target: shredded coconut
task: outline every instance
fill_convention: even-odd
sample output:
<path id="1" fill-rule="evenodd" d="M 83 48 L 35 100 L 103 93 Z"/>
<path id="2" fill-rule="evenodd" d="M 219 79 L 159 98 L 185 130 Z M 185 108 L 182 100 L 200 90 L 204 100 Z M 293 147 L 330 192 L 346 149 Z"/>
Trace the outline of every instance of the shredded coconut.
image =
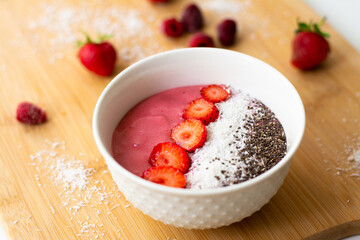
<path id="1" fill-rule="evenodd" d="M 78 189 L 82 190 L 88 185 L 89 179 L 92 174 L 93 169 L 85 169 L 81 161 L 74 160 L 70 161 L 65 161 L 65 158 L 57 158 L 55 164 L 51 166 L 54 172 L 55 177 L 54 182 L 57 184 L 63 184 L 64 189 Z"/>
<path id="2" fill-rule="evenodd" d="M 100 4 L 95 1 L 67 4 L 60 1 L 56 2 L 35 4 L 27 12 L 27 19 L 24 33 L 32 46 L 35 52 L 40 52 L 48 56 L 48 62 L 53 65 L 58 60 L 65 59 L 69 55 L 73 55 L 78 41 L 85 38 L 82 32 L 86 32 L 94 38 L 98 35 L 111 34 L 112 38 L 108 41 L 112 42 L 118 51 L 120 65 L 131 64 L 143 58 L 169 49 L 154 41 L 155 37 L 162 34 L 159 30 L 159 25 L 162 20 L 156 15 L 156 11 L 149 11 L 144 7 L 133 8 L 119 5 L 115 3 L 109 2 L 105 4 Z M 229 0 L 225 1 L 221 0 L 209 0 L 200 3 L 200 7 L 205 10 L 208 19 L 224 17 L 231 17 L 237 20 L 239 24 L 238 28 L 240 29 L 243 22 L 248 18 L 250 23 L 255 23 L 250 19 L 258 19 L 250 14 L 248 10 L 251 4 L 251 0 L 241 1 Z M 12 44 L 21 44 L 20 37 L 18 39 L 12 40 Z M 260 29 L 257 24 L 253 29 Z M 241 18 L 246 12 L 246 17 Z M 266 31 L 262 29 L 261 34 Z"/>
<path id="3" fill-rule="evenodd" d="M 233 130 L 231 126 L 239 126 L 241 127 L 244 125 L 243 116 L 248 112 L 247 107 L 250 102 L 250 97 L 239 92 L 233 97 L 226 101 L 217 105 L 219 112 L 224 113 L 214 122 L 210 123 L 207 127 L 207 140 L 202 148 L 197 149 L 195 153 L 191 156 L 192 164 L 187 175 L 187 184 L 192 188 L 216 188 L 221 186 L 219 181 L 213 176 L 222 176 L 221 171 L 229 171 L 233 175 L 239 164 L 240 166 L 244 163 L 240 162 L 236 165 L 224 165 L 225 159 L 232 159 L 236 152 L 235 145 L 228 146 L 233 140 L 232 134 Z M 215 156 L 223 156 L 217 161 L 211 161 Z M 225 152 L 224 149 L 230 150 Z M 222 138 L 222 142 L 218 140 Z M 244 143 L 240 142 L 240 146 Z"/>
<path id="4" fill-rule="evenodd" d="M 57 195 L 59 198 L 61 208 L 67 209 L 69 213 L 74 215 L 70 218 L 70 222 L 81 216 L 76 214 L 83 208 L 96 207 L 96 205 L 107 205 L 111 201 L 114 205 L 107 207 L 109 212 L 116 211 L 117 207 L 122 206 L 117 201 L 121 195 L 114 181 L 109 188 L 103 180 L 93 180 L 93 174 L 96 172 L 95 169 L 86 167 L 85 161 L 69 155 L 65 153 L 66 147 L 64 141 L 53 140 L 55 141 L 45 140 L 43 148 L 34 154 L 30 155 L 30 166 L 34 167 L 38 173 L 34 175 L 35 180 L 39 181 L 44 178 L 48 180 L 55 186 L 59 188 L 59 192 Z M 81 220 L 77 221 L 81 230 L 76 235 L 89 238 L 95 236 L 104 236 L 105 231 L 101 231 L 104 225 L 97 222 L 92 222 L 88 215 L 85 220 Z M 57 205 L 49 205 L 49 209 L 52 214 L 56 213 L 57 209 Z M 102 214 L 102 210 L 94 209 L 98 216 Z M 106 174 L 108 170 L 102 170 L 103 174 Z M 85 156 L 85 154 L 77 154 L 80 156 Z M 45 187 L 40 185 L 40 187 Z"/>
<path id="5" fill-rule="evenodd" d="M 326 172 L 327 171 L 331 173 L 335 171 L 335 176 L 340 176 L 342 175 L 351 177 L 356 178 L 360 180 L 360 136 L 358 133 L 354 133 L 353 136 L 345 136 L 345 142 L 346 142 L 343 146 L 344 150 L 339 152 L 337 151 L 332 153 L 335 157 L 334 162 L 327 161 L 326 159 L 323 160 L 327 165 L 332 164 L 326 168 Z M 358 124 L 358 120 L 354 119 L 349 124 L 355 123 L 356 125 L 360 126 L 360 124 Z M 329 154 L 328 152 L 322 151 L 322 155 Z M 319 139 L 319 147 L 323 147 Z"/>
<path id="6" fill-rule="evenodd" d="M 194 154 L 191 154 L 192 163 L 188 173 L 186 174 L 187 180 L 187 188 L 198 189 L 205 189 L 222 187 L 242 182 L 257 176 L 266 171 L 277 163 L 286 153 L 286 140 L 283 128 L 272 112 L 261 103 L 248 95 L 238 91 L 232 91 L 233 93 L 231 98 L 216 105 L 220 112 L 218 120 L 207 125 L 207 140 L 203 147 L 197 149 Z"/>
<path id="7" fill-rule="evenodd" d="M 360 164 L 360 149 L 356 149 L 358 150 L 354 150 L 353 152 L 348 158 L 349 161 L 354 161 Z"/>
<path id="8" fill-rule="evenodd" d="M 237 15 L 241 12 L 248 8 L 251 3 L 251 1 L 246 1 L 240 2 L 242 1 L 226 0 L 227 1 L 221 0 L 209 0 L 211 1 L 204 2 L 202 6 L 206 9 L 208 9 L 215 12 L 217 15 L 222 16 L 225 14 L 232 14 L 236 16 Z"/>
<path id="9" fill-rule="evenodd" d="M 153 28 L 149 25 L 155 18 L 150 12 L 139 9 L 134 9 L 108 3 L 99 5 L 95 2 L 88 2 L 69 5 L 61 2 L 55 3 L 43 3 L 40 5 L 34 5 L 27 21 L 27 27 L 29 38 L 36 51 L 45 51 L 44 53 L 49 55 L 49 63 L 53 64 L 57 60 L 65 58 L 64 52 L 75 49 L 77 41 L 85 39 L 81 31 L 84 31 L 94 38 L 98 35 L 112 34 L 112 38 L 109 41 L 113 43 L 116 49 L 120 49 L 118 53 L 122 63 L 129 64 L 152 54 L 165 50 L 159 45 L 155 43 L 148 46 L 151 42 L 147 41 L 151 39 L 158 30 Z"/>

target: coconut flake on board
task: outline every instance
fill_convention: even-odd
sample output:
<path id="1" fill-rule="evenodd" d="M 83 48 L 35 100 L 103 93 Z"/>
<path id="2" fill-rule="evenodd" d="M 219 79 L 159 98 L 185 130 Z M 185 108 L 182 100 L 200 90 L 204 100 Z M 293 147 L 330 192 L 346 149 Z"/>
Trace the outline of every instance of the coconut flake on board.
<path id="1" fill-rule="evenodd" d="M 348 161 L 352 161 L 351 162 L 355 161 L 355 163 L 359 163 L 360 165 L 360 149 L 356 149 L 358 150 L 354 150 L 352 154 L 348 157 Z"/>
<path id="2" fill-rule="evenodd" d="M 108 213 L 121 206 L 125 209 L 127 205 L 120 204 L 117 199 L 121 198 L 121 194 L 113 181 L 112 187 L 108 187 L 103 180 L 94 180 L 95 169 L 86 167 L 83 160 L 81 160 L 81 156 L 85 156 L 85 154 L 78 153 L 79 157 L 73 156 L 66 153 L 66 146 L 65 141 L 51 140 L 45 140 L 42 149 L 34 154 L 30 155 L 30 161 L 29 165 L 36 169 L 35 179 L 38 183 L 42 179 L 46 179 L 60 190 L 57 195 L 59 198 L 59 203 L 53 202 L 53 205 L 48 205 L 49 211 L 53 214 L 59 213 L 58 209 L 65 208 L 74 216 L 68 220 L 74 223 L 78 223 L 80 227 L 80 232 L 76 232 L 77 235 L 89 238 L 95 236 L 104 236 L 105 230 L 102 223 L 97 220 L 93 220 L 88 216 L 84 220 L 82 215 L 76 215 L 83 208 L 93 208 L 98 215 L 102 214 L 101 210 L 96 208 L 96 206 L 105 205 L 102 209 L 108 209 Z M 103 170 L 101 174 L 109 174 L 107 170 Z M 37 184 L 44 189 L 46 185 Z"/>
<path id="3" fill-rule="evenodd" d="M 37 52 L 41 51 L 49 56 L 49 63 L 53 64 L 57 60 L 65 58 L 64 51 L 75 50 L 77 41 L 85 39 L 85 36 L 81 32 L 86 31 L 93 39 L 98 35 L 112 35 L 109 41 L 113 43 L 116 49 L 119 49 L 118 54 L 122 63 L 129 64 L 145 57 L 164 50 L 159 44 L 149 42 L 159 30 L 149 26 L 149 23 L 153 21 L 155 17 L 150 12 L 139 9 L 135 9 L 109 3 L 105 4 L 99 4 L 96 2 L 79 3 L 70 5 L 61 2 L 45 3 L 38 5 L 34 5 L 31 12 L 29 13 L 26 28 L 28 32 L 27 36 Z"/>
<path id="4" fill-rule="evenodd" d="M 242 1 L 226 0 L 228 1 L 220 0 L 211 0 L 204 2 L 202 5 L 204 8 L 214 12 L 218 15 L 220 16 L 229 15 L 236 16 L 240 14 L 242 12 L 248 9 L 251 4 L 251 1 L 247 0 L 248 1 Z"/>
<path id="5" fill-rule="evenodd" d="M 335 170 L 335 176 L 344 176 L 349 177 L 356 178 L 360 181 L 360 135 L 355 132 L 352 137 L 348 136 L 344 145 L 344 150 L 336 153 L 335 163 L 334 167 L 328 166 L 325 171 L 332 172 L 331 170 Z M 328 165 L 330 163 L 327 159 L 323 159 L 323 162 Z M 319 139 L 319 147 L 323 148 L 323 144 L 321 144 Z M 326 152 L 323 150 L 321 154 L 325 156 Z"/>

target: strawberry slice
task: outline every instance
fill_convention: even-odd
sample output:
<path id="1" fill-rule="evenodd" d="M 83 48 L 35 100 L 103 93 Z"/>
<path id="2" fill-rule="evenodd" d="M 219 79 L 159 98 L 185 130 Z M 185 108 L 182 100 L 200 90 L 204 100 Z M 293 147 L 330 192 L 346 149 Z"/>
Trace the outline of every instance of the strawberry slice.
<path id="1" fill-rule="evenodd" d="M 185 149 L 182 148 L 174 143 L 168 142 L 163 142 L 165 143 L 160 143 L 155 146 L 152 151 L 150 155 L 149 162 L 152 166 L 171 166 L 178 169 L 183 173 L 186 173 L 189 167 L 190 163 L 190 159 Z"/>
<path id="2" fill-rule="evenodd" d="M 226 100 L 229 95 L 229 93 L 225 87 L 220 85 L 211 85 L 204 87 L 200 90 L 201 96 L 210 101 L 214 103 L 220 102 Z"/>
<path id="3" fill-rule="evenodd" d="M 211 102 L 203 98 L 200 98 L 196 99 L 190 103 L 189 103 L 184 112 L 183 117 L 184 119 L 188 119 L 192 118 L 200 120 L 206 125 L 207 125 L 211 122 L 215 121 L 218 117 L 219 115 L 219 111 L 215 105 Z"/>
<path id="4" fill-rule="evenodd" d="M 184 175 L 180 170 L 170 166 L 161 166 L 157 167 L 152 167 L 145 171 L 144 170 L 143 177 L 144 179 L 163 185 L 173 187 L 184 188 L 186 184 L 186 180 Z"/>
<path id="5" fill-rule="evenodd" d="M 171 134 L 171 139 L 177 144 L 189 152 L 193 152 L 196 149 L 202 146 L 206 140 L 207 136 L 207 131 L 205 126 L 200 120 L 194 119 L 188 119 L 178 124 L 172 129 Z"/>

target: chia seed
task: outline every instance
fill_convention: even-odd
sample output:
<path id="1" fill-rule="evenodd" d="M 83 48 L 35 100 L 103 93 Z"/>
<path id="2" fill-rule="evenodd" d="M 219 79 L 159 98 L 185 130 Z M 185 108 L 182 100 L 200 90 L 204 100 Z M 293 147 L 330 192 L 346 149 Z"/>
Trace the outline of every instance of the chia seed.
<path id="1" fill-rule="evenodd" d="M 240 183 L 256 177 L 267 171 L 277 164 L 285 155 L 287 150 L 286 136 L 283 127 L 273 112 L 260 101 L 240 92 L 239 91 L 240 99 L 231 99 L 237 97 L 237 95 L 222 103 L 216 103 L 221 115 L 218 120 L 208 125 L 208 139 L 204 146 L 191 155 L 193 163 L 187 174 L 187 187 L 193 188 L 210 188 L 223 187 Z M 201 170 L 202 166 L 208 170 L 206 174 Z M 234 109 L 238 109 L 239 112 L 234 114 Z M 237 101 L 243 101 L 239 105 Z M 230 122 L 232 124 L 223 125 Z"/>

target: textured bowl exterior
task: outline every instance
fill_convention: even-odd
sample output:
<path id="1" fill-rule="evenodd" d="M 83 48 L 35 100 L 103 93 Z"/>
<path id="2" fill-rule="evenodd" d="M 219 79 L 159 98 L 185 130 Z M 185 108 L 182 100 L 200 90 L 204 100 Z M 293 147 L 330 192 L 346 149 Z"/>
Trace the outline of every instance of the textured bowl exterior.
<path id="1" fill-rule="evenodd" d="M 128 179 L 111 167 L 110 169 L 113 178 L 120 190 L 133 205 L 144 213 L 161 222 L 178 227 L 197 229 L 218 228 L 216 227 L 226 226 L 239 221 L 257 211 L 273 197 L 283 182 L 289 170 L 290 162 L 286 165 L 284 165 L 282 169 L 268 178 L 258 182 L 250 187 L 235 191 L 215 195 L 193 196 L 173 194 L 162 191 L 156 191 L 147 189 Z"/>
<path id="2" fill-rule="evenodd" d="M 113 178 L 121 191 L 130 202 L 144 213 L 164 223 L 180 227 L 197 229 L 214 228 L 227 225 L 241 220 L 257 211 L 273 197 L 283 182 L 289 170 L 292 158 L 300 143 L 305 129 L 305 111 L 301 100 L 296 90 L 284 76 L 272 67 L 257 59 L 241 53 L 227 50 L 210 48 L 187 48 L 161 53 L 140 61 L 121 72 L 105 89 L 101 95 L 95 107 L 93 118 L 93 130 L 96 143 L 108 166 Z M 222 188 L 200 190 L 171 188 L 147 181 L 129 172 L 116 162 L 111 153 L 111 140 L 113 132 L 121 118 L 136 104 L 147 97 L 170 88 L 191 85 L 214 84 L 228 84 L 245 92 L 259 99 L 273 111 L 283 125 L 289 146 L 286 156 L 275 166 L 258 177 L 239 184 Z"/>

